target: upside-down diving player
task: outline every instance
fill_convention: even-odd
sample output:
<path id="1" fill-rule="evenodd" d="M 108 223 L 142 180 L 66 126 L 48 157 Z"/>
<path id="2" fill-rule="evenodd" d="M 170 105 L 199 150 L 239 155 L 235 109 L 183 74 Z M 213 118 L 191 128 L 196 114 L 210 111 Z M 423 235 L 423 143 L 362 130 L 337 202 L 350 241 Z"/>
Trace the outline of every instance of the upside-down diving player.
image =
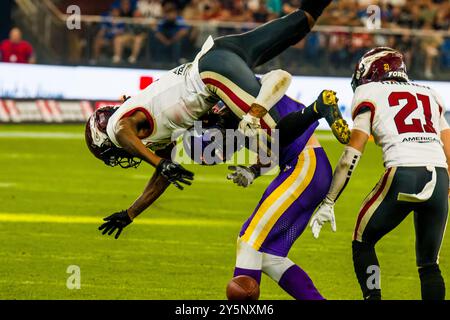
<path id="1" fill-rule="evenodd" d="M 289 74 L 280 70 L 270 72 L 259 81 L 251 69 L 265 63 L 305 37 L 331 0 L 304 0 L 298 10 L 284 17 L 272 21 L 244 34 L 221 37 L 213 40 L 210 36 L 193 62 L 178 67 L 172 70 L 135 96 L 129 99 L 118 108 L 103 108 L 96 111 L 87 122 L 85 134 L 88 147 L 93 154 L 110 166 L 135 167 L 142 160 L 157 168 L 141 196 L 127 209 L 105 218 L 106 222 L 101 227 L 104 233 L 111 234 L 117 230 L 116 239 L 120 234 L 121 230 L 156 200 L 172 182 L 176 187 L 182 188 L 181 184 L 190 184 L 194 174 L 171 160 L 170 151 L 173 146 L 172 135 L 177 129 L 187 129 L 219 101 L 223 101 L 241 120 L 239 127 L 244 134 L 251 135 L 261 127 L 269 130 L 274 128 L 279 119 L 277 113 L 271 109 L 276 102 L 282 98 L 290 82 Z M 290 115 L 298 130 L 305 130 L 319 117 L 325 117 L 338 140 L 343 143 L 348 142 L 349 130 L 336 104 L 318 103 Z"/>
<path id="2" fill-rule="evenodd" d="M 265 24 L 249 32 L 207 40 L 193 62 L 182 65 L 170 71 L 144 90 L 124 103 L 111 115 L 106 113 L 103 120 L 105 127 L 98 132 L 94 114 L 87 128 L 88 145 L 92 153 L 109 165 L 133 166 L 137 164 L 131 158 L 136 157 L 158 168 L 162 175 L 175 182 L 178 176 L 188 175 L 180 166 L 162 158 L 150 150 L 157 150 L 170 144 L 172 133 L 178 129 L 186 129 L 192 126 L 194 121 L 209 110 L 221 99 L 241 119 L 240 130 L 250 135 L 257 128 L 274 129 L 277 120 L 270 109 L 284 94 L 290 83 L 290 74 L 280 71 L 270 72 L 259 82 L 255 77 L 252 69 L 268 61 L 305 37 L 319 16 L 332 0 L 304 0 L 300 9 L 288 15 Z M 338 139 L 343 142 L 343 136 L 348 136 L 348 128 L 344 123 L 339 112 L 334 113 L 327 109 L 318 111 L 323 113 Z M 310 117 L 313 111 L 307 108 L 302 118 Z"/>

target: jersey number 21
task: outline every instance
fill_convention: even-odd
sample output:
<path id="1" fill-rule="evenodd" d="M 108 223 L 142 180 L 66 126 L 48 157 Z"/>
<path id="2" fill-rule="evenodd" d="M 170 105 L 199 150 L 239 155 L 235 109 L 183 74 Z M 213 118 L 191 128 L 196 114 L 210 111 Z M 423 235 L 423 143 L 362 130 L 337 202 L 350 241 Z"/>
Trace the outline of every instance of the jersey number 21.
<path id="1" fill-rule="evenodd" d="M 430 99 L 428 95 L 418 94 L 416 96 L 409 92 L 392 92 L 388 97 L 390 107 L 399 107 L 401 99 L 406 101 L 405 107 L 401 108 L 394 118 L 395 123 L 399 134 L 408 133 L 436 133 L 431 119 L 432 115 L 431 110 Z M 411 123 L 407 124 L 405 121 L 408 116 L 418 108 L 418 101 L 420 101 L 423 108 L 423 112 L 425 119 L 424 125 L 421 120 L 416 118 L 413 118 Z"/>

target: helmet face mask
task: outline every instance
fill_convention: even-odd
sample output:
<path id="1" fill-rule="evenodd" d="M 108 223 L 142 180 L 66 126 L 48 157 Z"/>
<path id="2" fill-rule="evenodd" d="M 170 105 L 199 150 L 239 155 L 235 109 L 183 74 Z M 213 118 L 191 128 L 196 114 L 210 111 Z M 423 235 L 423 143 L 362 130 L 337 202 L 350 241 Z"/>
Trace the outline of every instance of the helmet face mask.
<path id="1" fill-rule="evenodd" d="M 133 157 L 124 150 L 114 146 L 112 146 L 100 153 L 101 160 L 107 165 L 112 167 L 119 166 L 122 168 L 133 168 L 131 167 L 137 168 L 143 160 Z"/>
<path id="2" fill-rule="evenodd" d="M 408 82 L 409 78 L 407 74 L 407 69 L 403 59 L 403 55 L 396 50 L 386 47 L 377 47 L 364 54 L 358 62 L 353 73 L 351 84 L 353 91 L 361 85 L 373 82 L 392 80 L 403 82 Z"/>
<path id="3" fill-rule="evenodd" d="M 130 168 L 132 167 L 137 168 L 142 161 L 142 160 L 134 157 L 125 151 L 125 150 L 114 145 L 107 135 L 106 130 L 107 124 L 109 119 L 118 108 L 118 107 L 107 106 L 98 109 L 94 112 L 86 123 L 85 136 L 86 143 L 91 153 L 97 158 L 103 161 L 107 165 L 112 167 L 119 166 L 123 168 Z"/>

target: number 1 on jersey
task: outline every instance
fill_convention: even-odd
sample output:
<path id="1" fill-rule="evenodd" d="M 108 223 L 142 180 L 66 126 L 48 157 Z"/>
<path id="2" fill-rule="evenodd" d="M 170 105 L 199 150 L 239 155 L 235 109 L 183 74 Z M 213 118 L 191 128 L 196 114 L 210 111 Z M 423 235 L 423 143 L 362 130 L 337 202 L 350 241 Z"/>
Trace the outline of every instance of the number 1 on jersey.
<path id="1" fill-rule="evenodd" d="M 389 95 L 388 99 L 390 107 L 395 107 L 399 106 L 401 100 L 406 100 L 406 103 L 404 107 L 400 109 L 396 116 L 394 118 L 395 123 L 399 134 L 406 133 L 421 133 L 425 132 L 430 133 L 436 133 L 431 118 L 432 117 L 430 100 L 429 96 L 418 94 L 417 93 L 417 97 L 409 92 L 393 92 Z M 407 124 L 405 121 L 408 116 L 418 108 L 418 100 L 421 102 L 425 119 L 425 124 L 423 125 L 420 119 L 413 118 L 411 123 Z"/>

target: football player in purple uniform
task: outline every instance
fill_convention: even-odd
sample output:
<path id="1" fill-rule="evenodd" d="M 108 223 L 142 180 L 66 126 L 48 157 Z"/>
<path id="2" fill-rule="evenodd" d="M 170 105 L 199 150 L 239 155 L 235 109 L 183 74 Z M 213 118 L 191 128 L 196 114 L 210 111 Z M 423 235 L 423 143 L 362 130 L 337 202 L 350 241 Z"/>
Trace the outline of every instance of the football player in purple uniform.
<path id="1" fill-rule="evenodd" d="M 280 119 L 277 126 L 280 130 L 279 142 L 280 146 L 278 156 L 280 171 L 265 190 L 259 202 L 251 215 L 243 225 L 237 241 L 237 255 L 234 276 L 249 276 L 260 283 L 262 273 L 266 274 L 295 299 L 308 300 L 322 300 L 323 298 L 306 272 L 287 257 L 292 246 L 305 229 L 316 207 L 324 198 L 331 183 L 332 171 L 327 155 L 317 139 L 313 134 L 318 124 L 316 120 L 302 133 L 296 125 L 295 117 L 297 113 L 301 113 L 305 106 L 285 95 L 273 108 Z M 229 166 L 232 172 L 226 177 L 241 187 L 247 187 L 259 176 L 264 168 L 264 164 L 258 163 L 250 166 Z M 206 117 L 206 125 L 215 130 L 223 130 L 224 128 L 237 127 L 239 120 L 224 107 L 217 113 L 221 116 L 220 121 L 210 120 L 214 117 Z M 227 160 L 231 155 L 226 148 L 218 151 L 208 147 L 215 142 L 210 135 L 215 135 L 206 128 L 201 135 L 193 133 L 188 144 L 193 145 L 195 139 L 199 139 L 203 150 L 210 154 L 223 153 L 222 159 Z M 193 148 L 186 148 L 194 159 L 199 156 L 194 154 Z M 204 154 L 201 159 L 208 158 Z"/>

